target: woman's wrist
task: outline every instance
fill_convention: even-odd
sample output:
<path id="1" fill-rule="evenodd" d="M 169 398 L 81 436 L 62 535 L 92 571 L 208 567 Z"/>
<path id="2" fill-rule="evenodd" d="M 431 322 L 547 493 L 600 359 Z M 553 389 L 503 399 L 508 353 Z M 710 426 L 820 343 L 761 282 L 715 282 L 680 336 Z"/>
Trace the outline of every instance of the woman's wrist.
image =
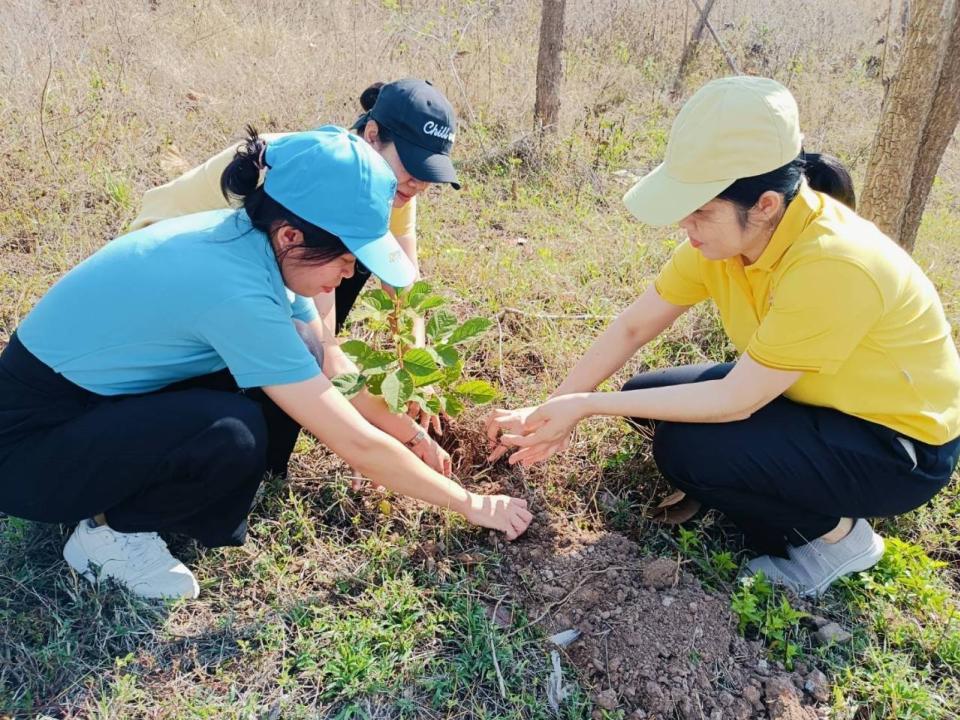
<path id="1" fill-rule="evenodd" d="M 408 439 L 402 441 L 405 446 L 411 450 L 415 449 L 418 445 L 429 437 L 425 429 L 414 423 L 416 429 L 414 430 L 413 434 L 408 437 Z"/>

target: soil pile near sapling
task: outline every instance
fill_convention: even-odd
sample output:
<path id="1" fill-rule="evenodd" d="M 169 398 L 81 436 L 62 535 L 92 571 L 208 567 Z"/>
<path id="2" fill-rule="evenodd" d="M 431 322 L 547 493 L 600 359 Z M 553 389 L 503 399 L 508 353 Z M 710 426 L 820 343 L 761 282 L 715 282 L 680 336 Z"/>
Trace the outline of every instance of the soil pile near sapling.
<path id="1" fill-rule="evenodd" d="M 525 538 L 506 546 L 503 571 L 531 620 L 538 620 L 550 635 L 576 627 L 582 635 L 564 650 L 593 688 L 597 708 L 624 710 L 627 718 L 771 718 L 775 720 L 806 720 L 817 718 L 814 699 L 804 685 L 822 698 L 826 690 L 822 674 L 800 667 L 791 674 L 764 658 L 760 644 L 739 637 L 726 595 L 711 595 L 674 560 L 643 558 L 637 544 L 617 533 L 587 533 L 556 521 L 546 524 L 536 521 Z"/>

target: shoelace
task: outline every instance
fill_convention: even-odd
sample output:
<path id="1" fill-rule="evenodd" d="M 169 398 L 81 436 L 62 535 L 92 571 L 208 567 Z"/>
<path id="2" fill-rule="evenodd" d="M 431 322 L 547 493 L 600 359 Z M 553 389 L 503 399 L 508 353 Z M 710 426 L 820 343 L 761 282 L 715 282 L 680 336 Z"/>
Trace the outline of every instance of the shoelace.
<path id="1" fill-rule="evenodd" d="M 157 533 L 126 533 L 121 535 L 121 543 L 131 559 L 149 566 L 166 560 L 170 557 L 166 544 Z"/>

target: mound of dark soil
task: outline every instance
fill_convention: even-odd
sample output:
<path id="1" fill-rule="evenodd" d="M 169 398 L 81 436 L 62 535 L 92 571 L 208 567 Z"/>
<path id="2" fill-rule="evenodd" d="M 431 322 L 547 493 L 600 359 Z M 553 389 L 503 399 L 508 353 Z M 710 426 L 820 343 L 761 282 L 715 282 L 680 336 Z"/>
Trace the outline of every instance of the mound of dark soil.
<path id="1" fill-rule="evenodd" d="M 810 720 L 818 717 L 814 695 L 825 697 L 824 675 L 801 666 L 791 674 L 764 658 L 760 644 L 739 637 L 729 606 L 729 596 L 710 594 L 672 558 L 646 559 L 636 544 L 618 533 L 591 533 L 555 522 L 532 529 L 530 536 L 507 546 L 503 571 L 531 619 L 539 622 L 551 634 L 575 628 L 582 634 L 564 650 L 593 688 L 597 708 L 625 710 L 627 718 L 737 719 Z"/>

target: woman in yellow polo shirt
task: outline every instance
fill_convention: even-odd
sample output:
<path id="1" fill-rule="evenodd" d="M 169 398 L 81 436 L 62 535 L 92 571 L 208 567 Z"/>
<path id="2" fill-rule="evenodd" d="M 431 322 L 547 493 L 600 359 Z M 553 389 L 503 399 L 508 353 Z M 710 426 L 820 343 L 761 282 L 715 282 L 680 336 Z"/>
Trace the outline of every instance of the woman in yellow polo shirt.
<path id="1" fill-rule="evenodd" d="M 924 504 L 948 482 L 960 455 L 960 360 L 936 289 L 908 254 L 850 208 L 818 190 L 836 185 L 837 176 L 824 162 L 807 159 L 802 150 L 796 103 L 787 88 L 765 78 L 731 77 L 708 83 L 687 102 L 674 123 L 663 163 L 626 193 L 625 204 L 638 219 L 652 225 L 678 224 L 687 234 L 653 284 L 598 339 L 547 402 L 538 407 L 495 411 L 487 424 L 492 446 L 520 447 L 510 462 L 535 463 L 564 448 L 578 421 L 596 415 L 621 416 L 654 423 L 653 458 L 666 479 L 706 506 L 718 509 L 738 524 L 761 555 L 748 563 L 746 573 L 762 573 L 808 597 L 821 593 L 838 577 L 873 566 L 883 554 L 883 541 L 863 518 L 901 514 Z M 736 363 L 673 368 L 638 374 L 618 393 L 598 393 L 593 390 L 694 304 L 710 298 L 717 304 L 725 331 L 741 355 Z"/>
<path id="2" fill-rule="evenodd" d="M 387 161 L 397 178 L 398 186 L 391 215 L 390 230 L 419 273 L 416 228 L 416 196 L 432 184 L 448 184 L 456 189 L 460 188 L 451 159 L 456 130 L 456 119 L 452 106 L 443 94 L 426 80 L 403 79 L 389 83 L 374 83 L 361 94 L 360 101 L 363 112 L 351 129 L 360 135 Z M 172 181 L 144 193 L 141 212 L 128 229 L 137 230 L 162 220 L 227 207 L 227 202 L 220 188 L 220 176 L 236 154 L 236 144 L 231 146 Z M 309 323 L 308 333 L 326 350 L 326 362 L 336 374 L 355 370 L 334 341 L 371 272 L 358 262 L 356 272 L 333 291 L 313 297 L 320 319 Z M 423 460 L 446 455 L 438 446 L 432 446 L 426 433 L 419 433 Z M 421 425 L 431 423 L 436 431 L 441 431 L 439 418 L 415 410 L 412 404 L 411 413 L 420 415 Z M 425 327 L 418 321 L 413 330 L 418 343 L 423 345 Z M 268 143 L 292 133 L 271 133 L 258 135 Z M 443 463 L 431 462 L 434 466 L 450 462 L 444 456 Z"/>

